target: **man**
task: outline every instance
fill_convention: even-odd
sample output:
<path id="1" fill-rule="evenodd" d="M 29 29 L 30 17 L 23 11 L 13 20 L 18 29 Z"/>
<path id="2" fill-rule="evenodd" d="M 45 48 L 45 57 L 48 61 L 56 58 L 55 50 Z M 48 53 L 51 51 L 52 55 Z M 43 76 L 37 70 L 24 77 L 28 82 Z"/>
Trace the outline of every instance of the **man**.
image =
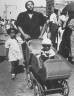
<path id="1" fill-rule="evenodd" d="M 25 5 L 25 6 L 27 10 L 28 11 L 23 12 L 19 14 L 16 21 L 16 25 L 18 29 L 21 33 L 23 37 L 23 39 L 27 40 L 31 38 L 32 39 L 36 39 L 40 37 L 42 37 L 43 34 L 45 30 L 45 26 L 46 20 L 44 16 L 43 17 L 42 13 L 36 12 L 34 10 L 34 2 L 32 1 L 27 1 Z M 26 54 L 24 53 L 25 51 L 25 46 L 24 44 L 22 48 L 23 50 L 23 54 Z M 42 29 L 40 32 L 40 27 L 42 27 Z M 25 60 L 25 57 L 24 58 Z"/>
<path id="2" fill-rule="evenodd" d="M 26 12 L 23 12 L 18 15 L 17 19 L 16 24 L 19 30 L 25 39 L 29 39 L 30 38 L 34 39 L 38 38 L 43 35 L 45 27 L 43 27 L 45 25 L 46 21 L 45 17 L 40 13 L 38 12 L 33 11 L 34 9 L 34 2 L 33 1 L 29 1 L 27 2 L 26 2 L 25 6 L 27 10 Z M 40 33 L 40 28 L 42 26 L 42 29 Z"/>
<path id="3" fill-rule="evenodd" d="M 54 11 L 50 16 L 50 21 L 49 19 L 50 23 L 50 26 L 51 38 L 52 43 L 54 48 L 56 49 L 57 45 L 56 46 L 56 41 L 58 30 L 58 25 L 57 16 L 58 10 L 56 9 L 54 9 Z"/>
<path id="4" fill-rule="evenodd" d="M 68 20 L 69 16 L 68 18 L 68 12 L 62 12 L 59 17 L 58 20 L 58 39 L 57 52 L 59 49 L 59 47 L 61 43 L 63 34 L 65 30 L 66 24 Z"/>

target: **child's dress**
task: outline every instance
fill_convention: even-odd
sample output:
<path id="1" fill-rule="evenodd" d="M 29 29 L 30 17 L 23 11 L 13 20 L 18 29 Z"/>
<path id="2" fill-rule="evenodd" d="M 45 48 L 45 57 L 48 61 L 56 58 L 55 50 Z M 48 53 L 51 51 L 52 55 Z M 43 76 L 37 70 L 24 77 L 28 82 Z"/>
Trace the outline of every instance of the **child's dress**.
<path id="1" fill-rule="evenodd" d="M 21 59 L 23 58 L 22 53 L 20 48 L 20 44 L 24 43 L 23 42 L 23 41 L 20 37 L 16 37 L 16 40 L 15 38 L 13 39 L 9 38 L 5 43 L 5 48 L 9 48 L 9 54 L 8 55 L 10 63 L 12 61 L 22 60 Z"/>

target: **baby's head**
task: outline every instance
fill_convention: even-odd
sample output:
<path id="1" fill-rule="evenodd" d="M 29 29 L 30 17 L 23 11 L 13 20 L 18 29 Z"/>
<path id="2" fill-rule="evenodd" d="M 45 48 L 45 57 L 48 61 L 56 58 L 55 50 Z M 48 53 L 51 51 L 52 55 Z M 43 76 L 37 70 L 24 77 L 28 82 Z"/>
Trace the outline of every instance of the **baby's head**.
<path id="1" fill-rule="evenodd" d="M 47 52 L 50 48 L 51 46 L 51 40 L 47 38 L 42 41 L 42 45 Z"/>
<path id="2" fill-rule="evenodd" d="M 7 31 L 7 33 L 12 37 L 10 38 L 14 38 L 18 32 L 18 30 L 14 28 L 9 28 Z"/>

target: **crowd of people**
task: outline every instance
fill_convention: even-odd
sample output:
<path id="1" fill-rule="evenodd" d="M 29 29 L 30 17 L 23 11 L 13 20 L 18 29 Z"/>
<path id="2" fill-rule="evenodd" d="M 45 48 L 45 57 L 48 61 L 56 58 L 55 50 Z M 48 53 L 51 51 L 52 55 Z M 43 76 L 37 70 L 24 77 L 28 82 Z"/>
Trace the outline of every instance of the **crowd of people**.
<path id="1" fill-rule="evenodd" d="M 51 41 L 53 48 L 55 48 L 58 54 L 62 55 L 65 58 L 70 62 L 73 64 L 74 64 L 74 27 L 73 29 L 74 25 L 73 26 L 74 22 L 74 13 L 72 12 L 61 12 L 60 16 L 59 14 L 58 16 L 58 10 L 56 9 L 54 9 L 51 15 L 47 18 L 45 18 L 45 17 L 42 13 L 34 11 L 34 2 L 32 1 L 27 1 L 25 5 L 25 9 L 26 7 L 27 11 L 23 12 L 20 13 L 17 18 L 16 22 L 15 23 L 13 19 L 13 23 L 10 23 L 11 26 L 7 29 L 7 33 L 11 36 L 10 37 L 5 43 L 5 48 L 8 50 L 6 51 L 7 59 L 11 62 L 13 69 L 12 67 L 11 74 L 12 72 L 12 77 L 13 79 L 16 75 L 14 71 L 13 70 L 14 66 L 15 68 L 16 62 L 18 66 L 19 60 L 23 59 L 22 58 L 22 56 L 21 51 L 19 45 L 19 43 L 22 44 L 22 48 L 24 57 L 25 60 L 25 41 L 29 40 L 30 39 L 35 39 L 42 38 L 44 39 L 44 37 L 43 37 L 46 32 L 46 36 L 45 38 L 50 39 L 48 40 L 52 40 Z M 17 38 L 17 31 L 21 33 L 21 38 Z M 55 52 L 51 52 L 49 53 L 53 53 Z M 12 45 L 16 44 L 15 45 L 15 46 Z M 48 43 L 47 41 L 46 43 Z M 49 45 L 51 45 L 50 43 Z"/>
<path id="2" fill-rule="evenodd" d="M 72 11 L 62 11 L 60 15 L 58 17 L 58 10 L 54 9 L 54 11 L 50 16 L 47 21 L 47 25 L 49 28 L 48 33 L 50 33 L 50 36 L 47 37 L 51 37 L 50 38 L 52 42 L 53 47 L 58 51 L 56 52 L 65 58 L 71 63 L 74 64 L 74 27 L 73 29 L 74 23 L 74 12 Z"/>
<path id="3" fill-rule="evenodd" d="M 7 30 L 10 28 L 16 28 L 15 22 L 17 21 L 14 19 L 5 19 L 1 17 L 0 18 L 0 29 L 1 27 L 2 31 L 0 31 L 0 33 L 7 33 Z"/>

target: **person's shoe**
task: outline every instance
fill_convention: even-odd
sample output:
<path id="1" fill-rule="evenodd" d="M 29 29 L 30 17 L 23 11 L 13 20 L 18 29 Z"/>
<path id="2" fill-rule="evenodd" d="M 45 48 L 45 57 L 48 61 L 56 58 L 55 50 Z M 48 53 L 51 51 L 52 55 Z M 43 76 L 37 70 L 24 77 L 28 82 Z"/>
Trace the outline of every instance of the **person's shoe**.
<path id="1" fill-rule="evenodd" d="M 71 61 L 71 64 L 74 64 L 74 61 Z"/>
<path id="2" fill-rule="evenodd" d="M 74 61 L 71 61 L 67 60 L 72 64 L 74 64 Z"/>
<path id="3" fill-rule="evenodd" d="M 12 74 L 12 75 L 11 79 L 14 80 L 15 80 L 15 76 L 16 78 L 15 74 Z"/>

